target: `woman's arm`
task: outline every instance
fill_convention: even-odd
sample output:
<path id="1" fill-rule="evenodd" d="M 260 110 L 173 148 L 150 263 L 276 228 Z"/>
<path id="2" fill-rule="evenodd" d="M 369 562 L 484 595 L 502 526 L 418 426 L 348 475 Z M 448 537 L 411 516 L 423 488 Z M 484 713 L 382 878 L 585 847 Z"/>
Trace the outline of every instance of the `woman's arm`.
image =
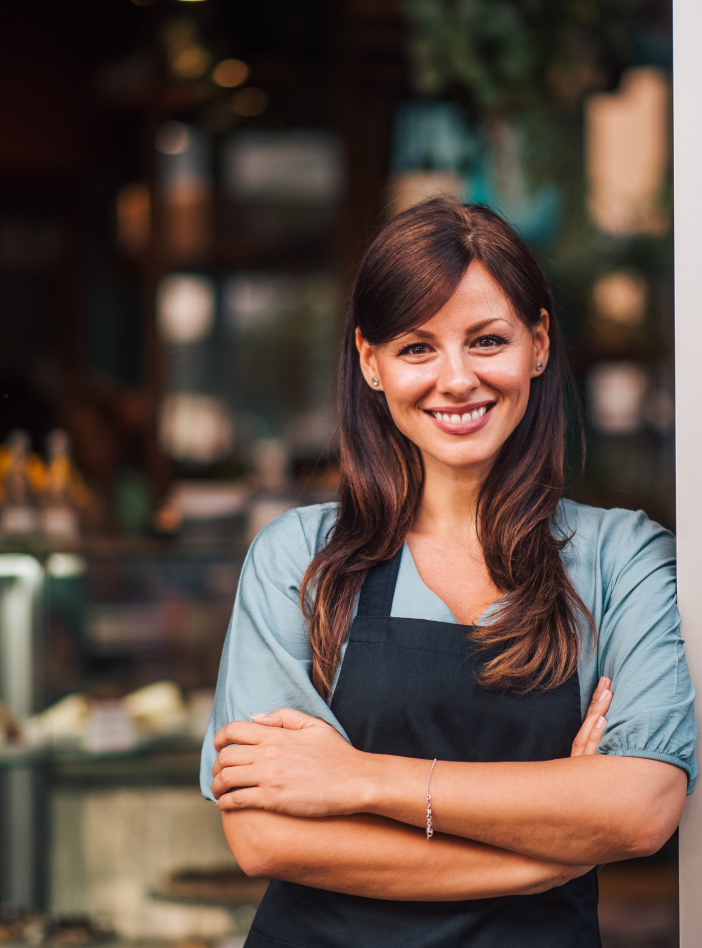
<path id="1" fill-rule="evenodd" d="M 259 810 L 223 811 L 223 826 L 230 849 L 246 875 L 262 878 L 273 878 L 354 895 L 395 900 L 444 901 L 537 893 L 560 885 L 592 868 L 557 865 L 448 835 L 436 834 L 429 842 L 423 830 L 380 817 L 365 815 L 316 819 L 297 818 Z"/>
<path id="2" fill-rule="evenodd" d="M 687 787 L 686 773 L 672 765 L 652 759 L 601 756 L 540 762 L 469 764 L 441 762 L 435 768 L 432 786 L 434 826 L 441 831 L 463 836 L 543 859 L 556 858 L 565 863 L 601 863 L 654 854 L 670 836 L 681 819 Z M 426 781 L 427 762 L 380 757 L 368 762 L 366 799 L 359 806 L 372 813 L 379 813 L 420 827 L 424 821 L 422 789 Z"/>
<path id="3" fill-rule="evenodd" d="M 429 843 L 423 831 L 392 820 L 375 817 L 297 818 L 263 810 L 242 808 L 243 791 L 228 792 L 233 778 L 240 778 L 241 768 L 228 766 L 226 762 L 242 748 L 223 747 L 216 763 L 213 789 L 223 813 L 223 827 L 233 854 L 246 873 L 257 877 L 274 877 L 354 894 L 397 899 L 440 900 L 528 893 L 545 890 L 583 873 L 587 867 L 568 867 L 439 833 Z M 612 693 L 602 693 L 609 680 L 605 680 L 574 742 L 572 756 L 595 755 Z M 218 734 L 218 743 L 226 739 Z"/>
<path id="4" fill-rule="evenodd" d="M 675 829 L 683 809 L 686 786 L 685 772 L 671 765 L 648 759 L 598 756 L 591 753 L 556 761 L 504 763 L 437 763 L 432 782 L 434 825 L 438 830 L 544 860 L 580 865 L 619 860 L 656 851 Z M 300 817 L 341 816 L 356 813 L 372 813 L 422 828 L 426 817 L 425 795 L 429 761 L 362 753 L 349 746 L 330 726 L 299 712 L 284 709 L 266 717 L 267 726 L 235 721 L 217 734 L 219 754 L 212 787 L 222 809 L 257 808 Z M 595 696 L 584 726 L 601 717 L 601 708 L 612 699 L 608 690 Z"/>

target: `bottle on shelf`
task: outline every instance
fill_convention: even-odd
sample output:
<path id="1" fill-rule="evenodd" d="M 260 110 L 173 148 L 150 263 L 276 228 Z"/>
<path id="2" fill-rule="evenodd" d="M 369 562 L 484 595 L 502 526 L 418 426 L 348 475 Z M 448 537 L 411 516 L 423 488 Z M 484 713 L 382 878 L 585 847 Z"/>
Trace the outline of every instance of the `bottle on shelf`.
<path id="1" fill-rule="evenodd" d="M 30 442 L 29 435 L 24 431 L 18 430 L 11 433 L 6 444 L 0 450 L 0 475 L 2 482 L 3 505 L 0 511 L 0 533 L 4 535 L 24 535 L 36 532 L 38 528 L 38 511 L 36 503 L 37 487 L 41 486 L 43 465 L 40 459 L 29 453 Z"/>
<path id="2" fill-rule="evenodd" d="M 47 451 L 48 461 L 44 497 L 40 517 L 40 530 L 49 536 L 69 538 L 77 536 L 80 531 L 80 523 L 76 501 L 82 487 L 80 476 L 71 463 L 69 438 L 65 431 L 58 429 L 50 433 L 47 440 Z"/>

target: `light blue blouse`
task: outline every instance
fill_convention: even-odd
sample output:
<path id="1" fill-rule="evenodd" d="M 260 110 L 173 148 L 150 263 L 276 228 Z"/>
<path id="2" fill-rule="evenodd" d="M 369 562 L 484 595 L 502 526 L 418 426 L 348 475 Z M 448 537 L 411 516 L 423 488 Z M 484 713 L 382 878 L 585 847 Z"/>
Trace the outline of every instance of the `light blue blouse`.
<path id="1" fill-rule="evenodd" d="M 698 731 L 693 707 L 694 691 L 684 655 L 676 599 L 674 536 L 639 512 L 619 509 L 607 510 L 561 501 L 555 528 L 573 536 L 561 555 L 581 597 L 593 615 L 599 635 L 595 653 L 588 625 L 583 624 L 583 647 L 579 673 L 583 716 L 600 675 L 610 676 L 614 695 L 599 753 L 657 759 L 683 768 L 689 776 L 688 794 L 698 777 L 694 754 Z M 245 561 L 222 657 L 214 705 L 202 751 L 200 779 L 203 796 L 211 800 L 212 768 L 216 755 L 212 739 L 219 729 L 232 720 L 250 720 L 252 715 L 288 706 L 324 719 L 347 737 L 325 701 L 310 682 L 311 647 L 299 603 L 299 586 L 309 562 L 326 541 L 336 517 L 336 504 L 324 504 L 289 510 L 262 530 L 253 542 Z M 457 622 L 444 602 L 424 584 L 405 543 L 390 615 L 453 623 Z"/>

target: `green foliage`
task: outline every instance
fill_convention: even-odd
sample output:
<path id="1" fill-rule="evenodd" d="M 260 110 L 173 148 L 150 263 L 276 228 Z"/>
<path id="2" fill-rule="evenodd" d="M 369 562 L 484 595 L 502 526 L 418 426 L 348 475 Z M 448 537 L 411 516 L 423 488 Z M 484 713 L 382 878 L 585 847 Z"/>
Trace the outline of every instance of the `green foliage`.
<path id="1" fill-rule="evenodd" d="M 546 110 L 568 108 L 585 93 L 607 81 L 608 66 L 631 57 L 630 29 L 635 16 L 644 6 L 643 0 L 474 0 L 403 0 L 410 24 L 409 50 L 415 88 L 422 95 L 436 95 L 456 85 L 464 90 L 476 111 L 508 116 L 518 110 Z"/>
<path id="2" fill-rule="evenodd" d="M 632 37 L 638 15 L 646 8 L 649 0 L 403 0 L 410 27 L 408 47 L 414 90 L 422 96 L 450 95 L 461 102 L 483 127 L 496 119 L 507 120 L 522 131 L 524 168 L 532 182 L 561 178 L 573 156 L 573 134 L 579 122 L 582 100 L 587 94 L 615 86 L 621 70 L 632 63 L 634 56 Z"/>

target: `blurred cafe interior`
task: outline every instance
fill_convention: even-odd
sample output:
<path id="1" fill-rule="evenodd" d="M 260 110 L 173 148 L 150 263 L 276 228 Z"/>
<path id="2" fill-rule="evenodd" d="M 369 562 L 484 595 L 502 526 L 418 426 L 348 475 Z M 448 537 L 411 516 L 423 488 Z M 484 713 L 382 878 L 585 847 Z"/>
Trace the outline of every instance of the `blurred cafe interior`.
<path id="1" fill-rule="evenodd" d="M 79 948 L 112 940 L 234 947 L 242 944 L 264 884 L 239 874 L 224 841 L 216 809 L 198 794 L 197 765 L 238 575 L 249 542 L 262 526 L 289 507 L 333 498 L 338 474 L 334 398 L 336 348 L 344 304 L 359 256 L 383 220 L 429 195 L 448 193 L 498 209 L 538 252 L 549 273 L 586 413 L 588 462 L 570 476 L 569 495 L 590 504 L 639 508 L 674 529 L 673 346 L 670 132 L 671 2 L 666 0 L 217 0 L 25 0 L 2 5 L 0 48 L 0 943 Z M 674 838 L 656 858 L 602 870 L 604 947 L 677 944 L 677 858 Z"/>

